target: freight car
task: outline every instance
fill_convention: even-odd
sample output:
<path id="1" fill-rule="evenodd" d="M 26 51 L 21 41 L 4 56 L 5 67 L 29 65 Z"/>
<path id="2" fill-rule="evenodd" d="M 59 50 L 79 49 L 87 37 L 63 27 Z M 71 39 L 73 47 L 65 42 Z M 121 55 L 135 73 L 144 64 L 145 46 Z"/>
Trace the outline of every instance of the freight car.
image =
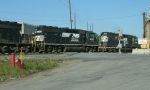
<path id="1" fill-rule="evenodd" d="M 121 51 L 124 52 L 130 52 L 133 50 L 131 49 L 138 48 L 138 38 L 135 36 L 126 34 L 122 34 L 120 37 L 118 33 L 108 32 L 103 32 L 100 34 L 99 45 L 99 51 L 102 52 L 118 52 L 119 48 L 121 48 Z M 120 46 L 119 43 L 119 39 L 120 41 Z"/>
<path id="2" fill-rule="evenodd" d="M 97 34 L 91 31 L 88 31 L 76 29 L 62 28 L 55 27 L 49 26 L 39 26 L 38 25 L 37 30 L 34 34 L 34 39 L 33 44 L 34 48 L 34 52 L 56 52 L 73 51 L 97 51 L 98 49 L 98 43 L 96 39 Z"/>

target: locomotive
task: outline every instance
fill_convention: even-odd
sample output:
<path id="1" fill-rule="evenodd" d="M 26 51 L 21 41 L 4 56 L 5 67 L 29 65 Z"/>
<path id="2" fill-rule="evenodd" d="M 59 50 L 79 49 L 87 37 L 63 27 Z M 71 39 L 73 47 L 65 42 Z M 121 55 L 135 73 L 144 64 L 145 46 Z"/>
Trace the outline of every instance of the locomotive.
<path id="1" fill-rule="evenodd" d="M 19 45 L 21 41 L 20 28 L 21 26 L 22 25 L 16 22 L 2 21 L 0 21 L 0 53 L 10 53 L 12 51 L 17 50 L 17 48 Z"/>
<path id="2" fill-rule="evenodd" d="M 97 51 L 98 49 L 98 42 L 96 38 L 97 36 L 97 34 L 91 31 L 89 31 L 77 29 L 61 28 L 49 26 L 45 26 L 41 25 L 43 26 L 38 26 L 36 29 L 38 30 L 33 34 L 35 35 L 34 38 L 34 51 L 37 52 L 37 51 L 40 52 L 46 51 L 47 52 L 58 52 L 75 51 L 87 51 L 85 52 L 93 51 Z"/>
<path id="3" fill-rule="evenodd" d="M 132 52 L 132 49 L 138 48 L 139 47 L 138 43 L 138 39 L 137 37 L 133 35 L 123 34 L 120 36 L 119 33 L 107 32 L 103 32 L 100 34 L 99 47 L 99 51 L 102 52 L 118 52 L 119 48 L 121 48 L 122 52 Z M 119 44 L 120 42 L 120 46 Z"/>

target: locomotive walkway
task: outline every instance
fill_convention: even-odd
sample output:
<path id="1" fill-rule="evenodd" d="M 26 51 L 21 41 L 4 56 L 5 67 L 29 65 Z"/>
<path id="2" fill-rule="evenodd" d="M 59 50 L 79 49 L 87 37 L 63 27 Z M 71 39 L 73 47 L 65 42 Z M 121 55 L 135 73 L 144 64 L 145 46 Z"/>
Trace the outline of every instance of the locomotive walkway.
<path id="1" fill-rule="evenodd" d="M 55 70 L 43 72 L 40 73 L 21 80 L 13 81 L 5 83 L 1 83 L 0 86 L 0 90 L 149 90 L 150 86 L 149 84 L 150 82 L 150 58 L 149 60 L 150 55 L 142 55 L 122 54 L 117 54 L 89 53 L 79 53 L 71 56 L 69 55 L 67 56 L 71 59 L 70 60 L 65 62 L 64 65 L 61 66 L 55 69 Z"/>

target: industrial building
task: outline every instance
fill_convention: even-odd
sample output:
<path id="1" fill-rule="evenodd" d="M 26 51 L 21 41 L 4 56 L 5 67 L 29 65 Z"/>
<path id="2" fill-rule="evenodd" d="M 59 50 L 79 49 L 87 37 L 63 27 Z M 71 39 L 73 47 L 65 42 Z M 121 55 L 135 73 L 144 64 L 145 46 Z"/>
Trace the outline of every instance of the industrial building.
<path id="1" fill-rule="evenodd" d="M 144 30 L 144 32 L 143 37 L 145 41 L 144 42 L 146 43 L 142 43 L 144 44 L 140 47 L 144 48 L 148 48 L 149 50 L 150 46 L 150 12 L 144 12 L 143 15 L 143 22 L 144 26 L 143 24 Z"/>

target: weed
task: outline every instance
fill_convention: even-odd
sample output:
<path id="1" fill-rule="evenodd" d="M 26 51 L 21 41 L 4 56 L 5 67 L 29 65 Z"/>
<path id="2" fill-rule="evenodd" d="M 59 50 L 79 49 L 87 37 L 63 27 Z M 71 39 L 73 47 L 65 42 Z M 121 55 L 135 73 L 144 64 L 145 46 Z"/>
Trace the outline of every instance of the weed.
<path id="1" fill-rule="evenodd" d="M 3 60 L 0 60 L 0 82 L 6 81 L 7 80 L 21 78 L 29 75 L 35 73 L 45 70 L 54 68 L 55 67 L 60 63 L 62 63 L 63 60 L 51 60 L 47 59 L 43 60 L 32 60 L 34 59 L 30 60 L 24 60 L 24 64 L 25 64 L 24 70 L 19 69 L 17 66 L 13 67 L 11 66 L 9 60 L 7 59 Z"/>

